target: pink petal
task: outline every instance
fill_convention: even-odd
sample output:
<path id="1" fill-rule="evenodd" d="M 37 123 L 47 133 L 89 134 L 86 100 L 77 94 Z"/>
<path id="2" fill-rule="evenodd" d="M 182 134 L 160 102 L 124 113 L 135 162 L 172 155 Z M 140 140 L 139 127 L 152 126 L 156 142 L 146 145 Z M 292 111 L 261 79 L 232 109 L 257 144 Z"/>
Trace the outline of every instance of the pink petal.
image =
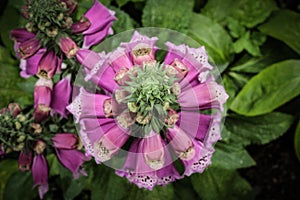
<path id="1" fill-rule="evenodd" d="M 222 112 L 223 108 L 223 105 L 226 101 L 228 97 L 223 87 L 224 86 L 219 85 L 215 82 L 210 81 L 212 82 L 206 82 L 202 84 L 200 84 L 187 90 L 182 92 L 179 97 L 179 103 L 183 110 L 195 110 L 204 109 L 217 108 L 221 110 Z"/>
<path id="2" fill-rule="evenodd" d="M 42 200 L 44 195 L 48 190 L 48 164 L 46 158 L 41 154 L 36 154 L 33 160 L 32 169 L 32 174 L 34 182 L 34 187 L 38 186 L 39 191 L 39 195 Z"/>
<path id="3" fill-rule="evenodd" d="M 203 145 L 201 142 L 194 140 L 195 151 L 196 153 L 195 157 L 191 160 L 182 160 L 183 163 L 185 167 L 185 170 L 184 175 L 189 176 L 194 173 L 202 173 L 211 163 L 212 152 L 215 150 L 211 149 L 210 150 L 203 146 Z"/>
<path id="4" fill-rule="evenodd" d="M 75 134 L 69 133 L 57 133 L 52 139 L 52 141 L 54 145 L 54 147 L 62 149 L 72 149 L 77 148 L 78 138 Z"/>
<path id="5" fill-rule="evenodd" d="M 96 162 L 104 162 L 112 158 L 114 154 L 116 154 L 130 137 L 127 132 L 124 131 L 117 126 L 115 126 L 112 128 L 106 133 L 96 142 L 94 144 L 94 155 Z"/>
<path id="6" fill-rule="evenodd" d="M 24 28 L 19 28 L 15 29 L 10 32 L 10 36 L 12 39 L 17 41 L 18 42 L 24 42 L 30 39 L 35 37 L 36 35 L 33 33 L 29 32 Z"/>
<path id="7" fill-rule="evenodd" d="M 85 34 L 84 37 L 83 48 L 90 48 L 90 47 L 99 43 L 108 35 L 110 35 L 112 34 L 111 30 L 112 22 L 110 22 L 102 29 L 94 33 L 89 34 Z"/>
<path id="8" fill-rule="evenodd" d="M 72 90 L 72 88 L 70 78 L 72 77 L 68 76 L 58 82 L 57 82 L 53 89 L 52 96 L 51 106 L 50 106 L 54 112 L 59 113 L 61 116 L 66 118 L 67 116 L 67 112 L 66 108 L 70 101 Z"/>
<path id="9" fill-rule="evenodd" d="M 64 166 L 72 172 L 73 174 L 74 179 L 80 178 L 79 177 L 79 175 L 86 175 L 86 173 L 81 169 L 84 162 L 89 160 L 90 159 L 83 154 L 83 153 L 78 150 L 74 149 L 68 150 L 70 149 L 64 149 L 56 148 L 56 154 L 59 160 L 63 165 Z"/>
<path id="10" fill-rule="evenodd" d="M 98 30 L 102 30 L 108 25 L 106 24 L 111 24 L 112 21 L 116 20 L 115 16 L 113 11 L 111 11 L 101 4 L 99 1 L 95 0 L 93 5 L 84 15 L 89 21 L 91 24 L 91 25 L 87 30 L 82 33 L 85 34 L 90 34 L 100 31 Z"/>
<path id="11" fill-rule="evenodd" d="M 105 117 L 104 108 L 104 101 L 111 98 L 111 97 L 105 95 L 99 94 L 93 94 L 89 93 L 82 88 L 81 88 L 79 94 L 67 108 L 74 116 L 76 120 L 76 122 L 78 122 L 80 118 L 84 118 L 88 117 L 90 118 L 101 117 Z"/>
<path id="12" fill-rule="evenodd" d="M 22 77 L 26 76 L 27 77 L 31 76 L 36 74 L 38 70 L 38 66 L 40 61 L 44 54 L 45 54 L 46 50 L 44 47 L 43 49 L 41 49 L 34 55 L 25 60 L 22 59 L 20 65 L 21 70 L 22 68 L 22 72 L 20 72 L 24 75 Z"/>

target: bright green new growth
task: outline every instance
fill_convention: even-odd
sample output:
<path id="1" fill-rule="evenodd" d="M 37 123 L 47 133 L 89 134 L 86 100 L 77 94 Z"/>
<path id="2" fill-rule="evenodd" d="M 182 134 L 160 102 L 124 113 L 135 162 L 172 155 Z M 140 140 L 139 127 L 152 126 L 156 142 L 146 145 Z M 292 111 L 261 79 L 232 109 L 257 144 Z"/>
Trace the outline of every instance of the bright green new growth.
<path id="1" fill-rule="evenodd" d="M 127 103 L 129 110 L 137 115 L 136 121 L 140 124 L 144 125 L 148 125 L 152 127 L 152 129 L 157 130 L 164 124 L 165 117 L 167 116 L 167 111 L 168 109 L 178 105 L 177 100 L 177 96 L 172 93 L 171 89 L 176 79 L 175 77 L 171 77 L 167 75 L 167 71 L 163 68 L 164 64 L 154 63 L 145 64 L 142 68 L 138 67 L 137 66 L 135 75 L 131 74 L 130 77 L 130 81 L 126 82 L 127 85 L 122 88 L 130 94 L 125 98 L 125 103 Z"/>

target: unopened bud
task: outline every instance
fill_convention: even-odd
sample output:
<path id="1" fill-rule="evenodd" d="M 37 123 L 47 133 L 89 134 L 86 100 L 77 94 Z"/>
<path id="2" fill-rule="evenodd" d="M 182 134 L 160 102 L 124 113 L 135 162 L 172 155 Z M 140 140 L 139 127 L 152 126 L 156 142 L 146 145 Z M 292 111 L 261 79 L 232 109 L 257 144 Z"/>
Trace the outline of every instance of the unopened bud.
<path id="1" fill-rule="evenodd" d="M 47 36 L 51 37 L 55 37 L 58 33 L 58 29 L 56 28 L 52 27 L 48 29 L 47 30 L 46 32 Z"/>
<path id="2" fill-rule="evenodd" d="M 58 14 L 57 18 L 60 22 L 64 17 L 64 14 L 63 13 L 59 13 L 59 16 Z"/>
<path id="3" fill-rule="evenodd" d="M 19 123 L 21 122 L 16 121 L 18 122 L 15 122 L 15 128 L 18 130 L 23 126 Z"/>
<path id="4" fill-rule="evenodd" d="M 20 143 L 24 141 L 26 137 L 25 135 L 20 135 L 17 140 L 18 143 Z"/>
<path id="5" fill-rule="evenodd" d="M 12 149 L 15 151 L 19 151 L 23 150 L 23 149 L 25 145 L 24 143 L 21 143 L 19 144 L 15 147 Z"/>
<path id="6" fill-rule="evenodd" d="M 42 131 L 42 126 L 41 128 L 40 124 L 36 123 L 32 123 L 34 124 L 31 124 L 31 128 L 33 129 L 33 134 L 40 134 Z"/>
<path id="7" fill-rule="evenodd" d="M 19 122 L 23 122 L 27 119 L 26 118 L 23 114 L 18 114 L 20 115 L 16 115 L 18 116 L 16 117 Z"/>
<path id="8" fill-rule="evenodd" d="M 43 153 L 44 149 L 45 151 L 46 145 L 42 140 L 38 140 L 40 141 L 37 141 L 35 147 L 34 146 L 34 151 L 38 154 L 39 154 Z"/>

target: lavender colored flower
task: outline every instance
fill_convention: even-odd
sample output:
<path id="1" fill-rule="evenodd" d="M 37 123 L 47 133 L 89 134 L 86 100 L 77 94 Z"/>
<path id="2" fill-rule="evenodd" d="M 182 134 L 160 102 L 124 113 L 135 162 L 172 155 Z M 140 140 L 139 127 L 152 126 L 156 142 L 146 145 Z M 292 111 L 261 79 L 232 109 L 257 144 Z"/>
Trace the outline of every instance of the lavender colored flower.
<path id="1" fill-rule="evenodd" d="M 25 171 L 29 171 L 31 169 L 32 159 L 32 152 L 29 150 L 26 151 L 28 152 L 22 151 L 21 150 L 18 161 L 18 166 L 19 170 L 24 172 Z"/>
<path id="2" fill-rule="evenodd" d="M 39 193 L 40 198 L 43 199 L 44 194 L 48 191 L 48 172 L 49 174 L 48 167 L 48 163 L 46 159 L 43 154 L 42 154 L 44 150 L 46 145 L 43 141 L 39 140 L 40 141 L 37 141 L 35 145 L 34 150 L 36 152 L 36 156 L 35 154 L 32 165 L 32 174 L 34 182 L 34 187 L 38 187 Z"/>
<path id="3" fill-rule="evenodd" d="M 46 158 L 41 154 L 36 154 L 33 160 L 32 168 L 32 172 L 34 183 L 34 187 L 38 187 L 39 193 L 40 198 L 43 199 L 44 194 L 48 191 L 48 164 Z"/>
<path id="4" fill-rule="evenodd" d="M 51 94 L 53 86 L 53 84 L 52 80 L 48 80 L 43 78 L 41 78 L 36 82 L 34 90 L 34 116 L 35 122 L 40 122 L 46 119 L 48 116 L 50 112 L 51 108 L 50 109 L 51 99 Z"/>
<path id="5" fill-rule="evenodd" d="M 112 24 L 116 19 L 113 12 L 101 4 L 98 0 L 94 0 L 93 6 L 82 16 L 80 20 L 76 22 L 75 15 L 73 15 L 77 7 L 77 0 L 30 0 L 22 9 L 22 13 L 26 20 L 25 28 L 19 28 L 12 30 L 10 34 L 11 39 L 15 41 L 14 49 L 17 57 L 21 59 L 20 68 L 22 69 L 21 76 L 26 78 L 33 75 L 50 79 L 55 73 L 60 71 L 63 56 L 63 52 L 68 59 L 74 57 L 79 49 L 77 43 L 82 44 L 84 49 L 86 49 L 101 42 L 107 35 L 113 33 Z M 84 35 L 78 42 L 79 35 Z"/>
<path id="6" fill-rule="evenodd" d="M 72 93 L 71 78 L 72 77 L 68 76 L 66 77 L 58 82 L 57 82 L 53 88 L 51 96 L 51 103 L 50 107 L 51 107 L 53 113 L 57 113 L 66 118 L 68 113 L 67 109 L 66 111 L 66 106 L 70 103 L 71 93 Z"/>
<path id="7" fill-rule="evenodd" d="M 84 39 L 83 48 L 88 48 L 102 41 L 107 35 L 112 34 L 113 34 L 113 31 L 111 27 L 114 20 L 116 20 L 114 11 L 109 10 L 104 6 L 97 0 L 94 0 L 94 5 L 84 14 L 84 18 L 81 19 L 86 22 L 81 23 L 79 28 L 75 26 L 72 28 L 77 32 L 79 32 L 78 28 L 79 29 L 85 30 L 81 33 L 84 35 Z M 87 25 L 89 27 L 86 29 Z M 83 25 L 84 28 L 82 28 Z"/>
<path id="8" fill-rule="evenodd" d="M 75 179 L 79 177 L 80 173 L 82 175 L 86 175 L 86 173 L 82 167 L 82 165 L 85 161 L 89 160 L 89 157 L 85 156 L 83 153 L 76 149 L 79 141 L 78 137 L 73 134 L 69 133 L 57 133 L 52 139 L 56 152 L 56 154 L 59 160 L 62 164 L 64 166 L 72 172 Z"/>
<path id="9" fill-rule="evenodd" d="M 62 63 L 62 59 L 56 56 L 55 52 L 52 50 L 45 53 L 40 60 L 38 64 L 37 72 L 37 76 L 42 77 L 47 79 L 51 79 L 55 74 L 58 68 L 59 70 L 60 68 Z"/>
<path id="10" fill-rule="evenodd" d="M 168 50 L 163 63 L 159 63 L 155 58 L 155 52 L 159 49 L 155 45 L 158 39 L 157 37 L 150 38 L 135 31 L 129 43 L 121 43 L 120 47 L 107 54 L 103 53 L 99 54 L 86 52 L 81 52 L 77 59 L 85 65 L 87 74 L 85 79 L 90 80 L 105 90 L 106 94 L 92 94 L 81 88 L 79 94 L 67 108 L 74 116 L 76 120 L 80 125 L 80 134 L 88 154 L 94 157 L 97 163 L 105 162 L 123 150 L 123 146 L 131 139 L 132 141 L 124 166 L 115 172 L 119 175 L 125 177 L 131 182 L 142 188 L 152 189 L 156 185 L 163 185 L 194 173 L 202 173 L 211 162 L 211 157 L 214 151 L 213 145 L 221 138 L 220 134 L 221 114 L 224 104 L 228 97 L 223 87 L 217 83 L 211 73 L 213 67 L 209 64 L 207 55 L 204 47 L 192 48 L 186 45 L 176 45 L 169 42 L 166 43 Z M 174 158 L 170 155 L 175 155 L 183 165 L 185 169 L 183 175 L 179 175 L 173 164 Z"/>

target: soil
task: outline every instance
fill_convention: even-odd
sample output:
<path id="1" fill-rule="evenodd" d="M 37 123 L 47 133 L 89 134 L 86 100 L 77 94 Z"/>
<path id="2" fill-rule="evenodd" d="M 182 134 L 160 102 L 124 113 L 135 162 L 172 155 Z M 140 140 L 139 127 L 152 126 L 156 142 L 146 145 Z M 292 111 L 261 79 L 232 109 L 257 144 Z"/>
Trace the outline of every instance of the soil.
<path id="1" fill-rule="evenodd" d="M 294 142 L 294 132 L 289 132 L 284 135 L 276 140 L 268 144 L 260 146 L 249 146 L 248 151 L 254 159 L 256 161 L 257 165 L 253 167 L 241 170 L 241 175 L 247 179 L 253 187 L 256 194 L 256 198 L 254 199 L 261 200 L 261 199 L 268 200 L 299 200 L 300 196 L 300 162 L 297 158 L 295 154 L 293 146 Z"/>

